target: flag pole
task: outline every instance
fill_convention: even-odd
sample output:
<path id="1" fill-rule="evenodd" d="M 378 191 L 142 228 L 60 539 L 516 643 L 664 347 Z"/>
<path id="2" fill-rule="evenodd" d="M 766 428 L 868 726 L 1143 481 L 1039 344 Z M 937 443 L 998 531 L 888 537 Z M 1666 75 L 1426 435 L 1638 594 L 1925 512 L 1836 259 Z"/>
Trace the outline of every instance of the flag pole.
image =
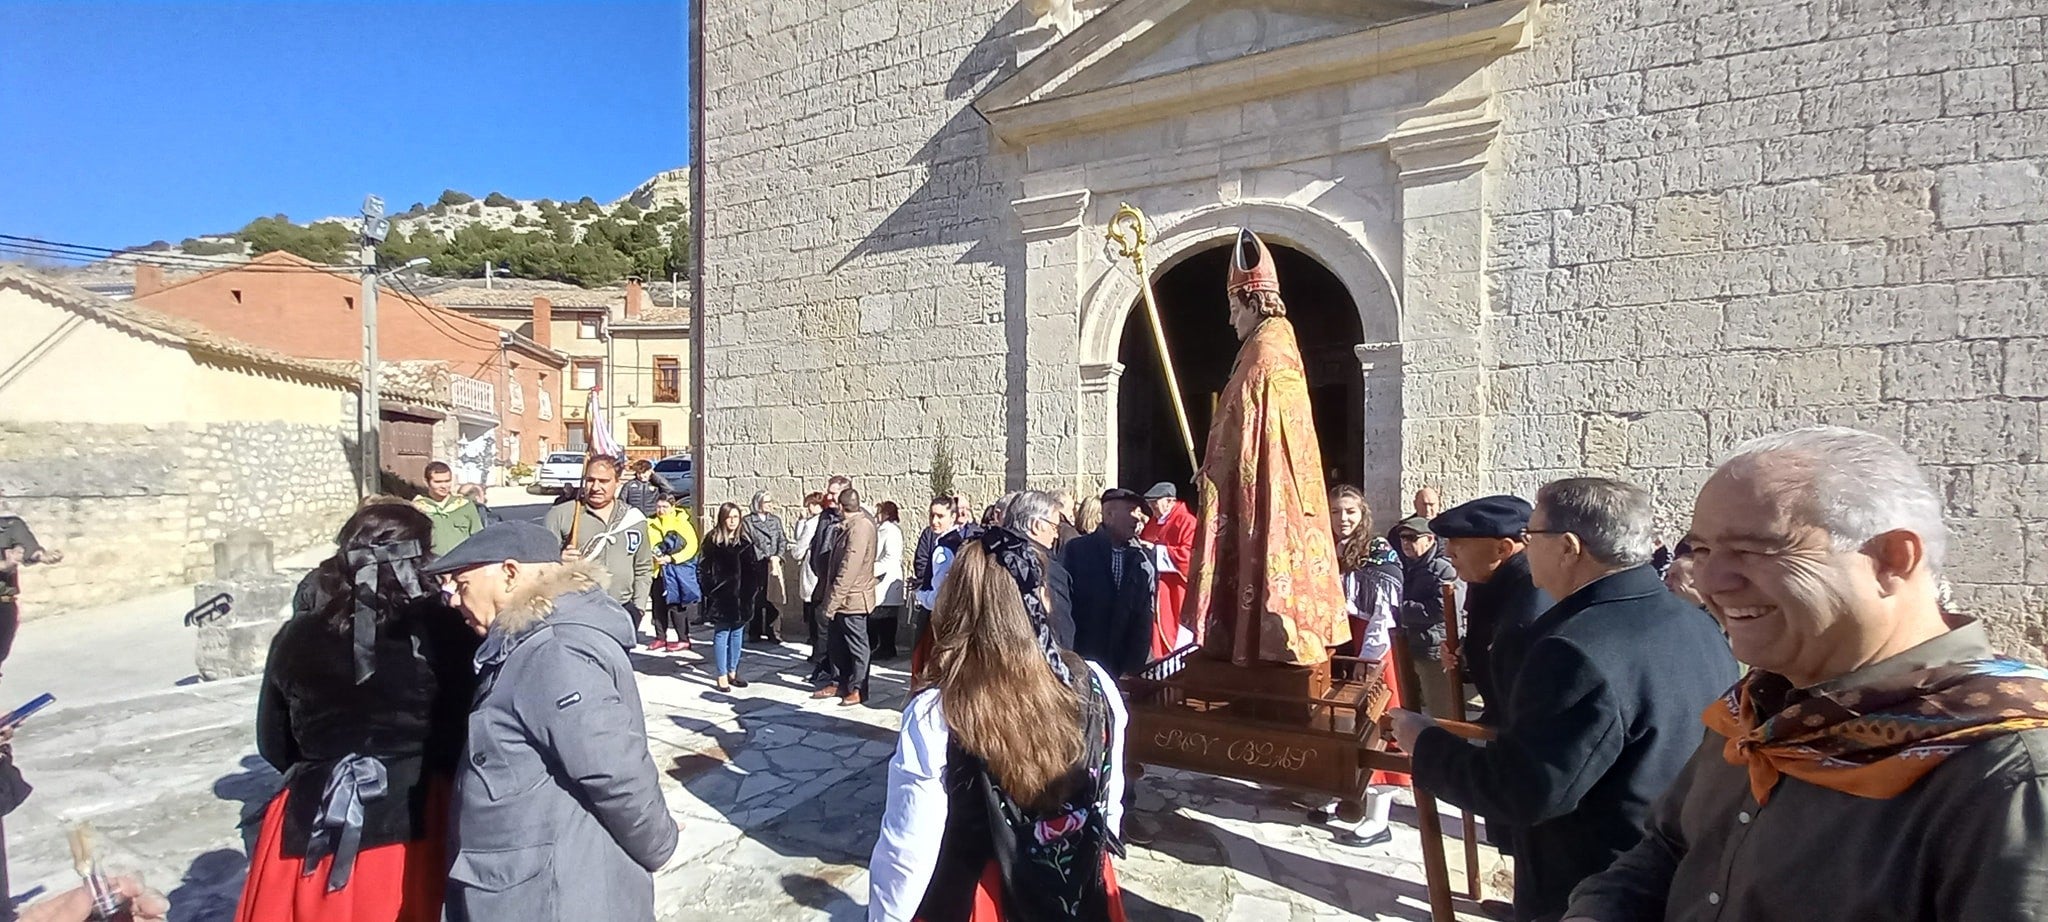
<path id="1" fill-rule="evenodd" d="M 1154 342 L 1159 355 L 1167 390 L 1190 465 L 1191 475 L 1201 470 L 1192 436 L 1190 422 L 1184 403 L 1146 267 L 1145 252 L 1150 236 L 1143 213 L 1129 203 L 1121 204 L 1109 223 L 1106 236 L 1116 248 L 1119 256 L 1131 260 L 1140 283 L 1142 296 Z"/>

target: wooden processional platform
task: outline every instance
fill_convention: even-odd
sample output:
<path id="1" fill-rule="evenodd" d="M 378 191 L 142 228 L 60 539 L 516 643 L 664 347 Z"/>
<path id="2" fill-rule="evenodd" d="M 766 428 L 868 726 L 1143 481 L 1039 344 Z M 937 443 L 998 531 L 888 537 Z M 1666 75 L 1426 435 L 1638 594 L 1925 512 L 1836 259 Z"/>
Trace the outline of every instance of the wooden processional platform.
<path id="1" fill-rule="evenodd" d="M 1411 760 L 1404 754 L 1388 751 L 1379 723 L 1391 699 L 1379 664 L 1341 656 L 1314 667 L 1272 666 L 1243 667 L 1203 657 L 1191 644 L 1149 665 L 1144 672 L 1121 681 L 1130 717 L 1126 748 L 1131 762 L 1219 776 L 1356 803 L 1363 800 L 1373 770 L 1408 772 Z M 1414 788 L 1432 916 L 1434 922 L 1455 922 L 1440 819 L 1433 798 Z M 1333 678 L 1332 665 L 1358 678 Z"/>

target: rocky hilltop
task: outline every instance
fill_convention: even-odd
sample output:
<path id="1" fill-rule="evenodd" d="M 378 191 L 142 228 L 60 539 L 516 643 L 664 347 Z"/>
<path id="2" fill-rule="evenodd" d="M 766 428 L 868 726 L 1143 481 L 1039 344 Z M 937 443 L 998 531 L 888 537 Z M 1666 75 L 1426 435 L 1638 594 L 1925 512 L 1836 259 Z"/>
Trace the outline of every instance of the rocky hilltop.
<path id="1" fill-rule="evenodd" d="M 493 192 L 481 197 L 450 189 L 432 203 L 386 204 L 393 223 L 379 261 L 397 266 L 420 256 L 430 260 L 423 273 L 452 279 L 480 275 L 486 263 L 525 278 L 558 280 L 585 286 L 604 286 L 629 273 L 655 279 L 686 271 L 691 173 L 687 167 L 660 172 L 619 198 L 603 204 L 587 196 L 575 201 L 521 200 Z M 354 261 L 361 218 L 337 215 L 301 224 L 280 215 L 257 219 L 236 232 L 189 237 L 175 244 L 161 241 L 100 262 L 59 270 L 78 283 L 117 288 L 139 262 L 156 263 L 175 273 L 199 271 L 240 261 L 262 252 L 284 249 L 317 261 L 340 264 Z"/>

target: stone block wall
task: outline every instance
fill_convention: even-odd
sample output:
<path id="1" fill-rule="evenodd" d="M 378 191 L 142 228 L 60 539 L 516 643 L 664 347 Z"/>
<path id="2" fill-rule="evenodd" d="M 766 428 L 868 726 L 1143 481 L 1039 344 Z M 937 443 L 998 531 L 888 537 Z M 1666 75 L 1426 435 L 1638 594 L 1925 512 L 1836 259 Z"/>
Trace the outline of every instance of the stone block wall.
<path id="1" fill-rule="evenodd" d="M 23 616 L 30 619 L 190 584 L 212 574 L 213 542 L 245 526 L 265 533 L 281 555 L 326 543 L 355 504 L 352 427 L 262 422 L 141 425 L 76 425 L 0 422 L 0 510 L 25 517 L 41 541 L 67 553 L 63 564 L 29 568 L 23 578 Z"/>
<path id="2" fill-rule="evenodd" d="M 2041 302 L 2048 269 L 2048 42 L 2040 5 L 1936 0 L 1911 4 L 1716 0 L 1548 1 L 1531 46 L 1497 63 L 1504 123 L 1489 182 L 1488 293 L 1493 351 L 1491 487 L 1527 491 L 1546 478 L 1588 470 L 1627 476 L 1654 489 L 1673 533 L 1689 521 L 1691 497 L 1717 458 L 1748 436 L 1818 421 L 1858 426 L 1897 437 L 1925 463 L 1946 495 L 1954 538 L 1947 568 L 1960 608 L 1990 616 L 2006 646 L 2040 653 L 2048 639 L 2048 450 L 2041 419 L 2048 386 L 2048 307 Z"/>
<path id="3" fill-rule="evenodd" d="M 1025 477 L 1024 340 L 1029 331 L 1018 287 L 1024 254 L 1009 203 L 1014 196 L 971 99 L 1016 66 L 1015 34 L 1029 17 L 1019 4 L 969 0 L 904 3 L 888 0 L 781 0 L 707 8 L 705 232 L 706 365 L 703 499 L 744 501 L 755 489 L 770 488 L 786 501 L 820 487 L 828 473 L 855 473 L 868 495 L 917 502 L 927 494 L 937 419 L 945 418 L 959 486 L 982 502 Z"/>

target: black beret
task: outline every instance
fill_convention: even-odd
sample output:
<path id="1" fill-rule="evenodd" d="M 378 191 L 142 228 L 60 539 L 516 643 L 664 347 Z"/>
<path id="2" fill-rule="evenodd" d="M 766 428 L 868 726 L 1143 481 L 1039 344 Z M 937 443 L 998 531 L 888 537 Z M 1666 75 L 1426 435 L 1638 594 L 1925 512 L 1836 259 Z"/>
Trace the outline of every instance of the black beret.
<path id="1" fill-rule="evenodd" d="M 1494 538 L 1519 536 L 1529 523 L 1534 508 L 1526 501 L 1513 495 L 1494 495 L 1470 501 L 1444 511 L 1431 520 L 1431 530 L 1442 538 Z"/>

